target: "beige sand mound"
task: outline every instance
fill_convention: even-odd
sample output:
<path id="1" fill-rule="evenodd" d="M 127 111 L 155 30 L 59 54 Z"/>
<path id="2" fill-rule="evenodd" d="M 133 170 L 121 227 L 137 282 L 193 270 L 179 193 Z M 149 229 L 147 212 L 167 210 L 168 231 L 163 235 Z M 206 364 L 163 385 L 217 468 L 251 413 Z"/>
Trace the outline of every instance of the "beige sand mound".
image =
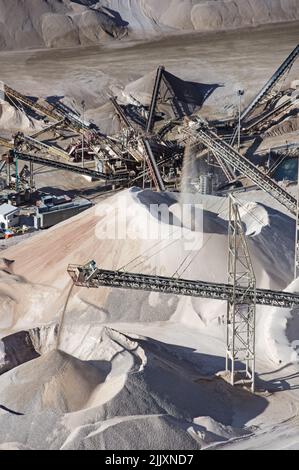
<path id="1" fill-rule="evenodd" d="M 0 376 L 0 443 L 40 449 L 116 449 L 153 448 L 157 449 L 196 448 L 251 432 L 245 425 L 264 412 L 269 404 L 265 398 L 235 389 L 214 374 L 224 368 L 221 320 L 226 311 L 225 303 L 202 299 L 194 299 L 114 289 L 74 289 L 66 310 L 58 351 L 52 350 L 56 345 L 53 332 L 64 306 L 70 282 L 66 269 L 69 263 L 81 263 L 94 258 L 101 267 L 117 269 L 125 265 L 137 272 L 153 272 L 172 275 L 189 253 L 195 261 L 185 271 L 186 278 L 221 281 L 226 280 L 227 230 L 225 199 L 202 196 L 205 206 L 202 231 L 197 229 L 195 242 L 204 239 L 200 250 L 186 252 L 185 240 L 165 241 L 161 248 L 157 240 L 138 240 L 147 224 L 150 204 L 163 203 L 174 215 L 168 222 L 164 215 L 160 221 L 150 214 L 150 228 L 175 228 L 183 221 L 185 234 L 190 235 L 190 220 L 180 216 L 177 200 L 172 195 L 132 189 L 114 196 L 88 211 L 4 252 L 3 257 L 14 260 L 13 274 L 2 270 L 0 320 L 7 321 L 7 299 L 11 308 L 10 326 L 2 326 L 1 335 L 6 330 L 14 331 L 49 323 L 44 332 L 29 333 L 32 344 L 41 357 L 22 364 Z M 243 218 L 247 229 L 251 253 L 258 281 L 262 286 L 283 285 L 291 270 L 289 219 L 280 213 L 251 202 L 249 206 L 256 216 L 250 219 L 245 209 Z M 264 317 L 271 318 L 269 310 L 264 314 L 259 310 L 257 338 L 265 350 L 269 328 L 260 323 Z M 126 220 L 130 238 L 115 240 L 115 215 L 119 223 Z M 155 340 L 141 335 L 148 326 L 170 335 L 165 339 Z M 180 340 L 181 330 L 186 332 L 188 326 L 196 338 L 196 350 Z M 280 242 L 280 257 L 274 249 L 269 229 L 273 231 Z M 214 334 L 207 337 L 207 329 Z M 48 343 L 43 350 L 43 341 Z"/>
<path id="2" fill-rule="evenodd" d="M 192 424 L 190 427 L 190 433 L 186 432 L 188 427 L 187 424 L 170 416 L 157 416 L 143 416 L 131 418 L 118 418 L 114 420 L 110 420 L 99 426 L 99 424 L 82 427 L 75 431 L 66 441 L 61 450 L 92 450 L 96 449 L 107 450 L 126 450 L 130 449 L 139 450 L 177 450 L 179 445 L 180 450 L 199 450 L 202 445 L 209 443 L 209 433 L 199 433 L 198 437 L 196 432 L 192 431 Z M 130 435 L 130 444 L 128 441 L 128 428 Z M 211 436 L 211 442 L 213 442 L 213 436 Z"/>
<path id="3" fill-rule="evenodd" d="M 123 18 L 127 20 L 133 30 L 145 33 L 147 31 L 157 32 L 157 29 L 164 32 L 171 30 L 184 30 L 211 31 L 228 29 L 252 26 L 283 21 L 291 21 L 299 19 L 299 6 L 297 0 L 277 0 L 273 1 L 265 0 L 165 0 L 132 0 L 128 3 L 121 0 L 102 0 L 102 3 L 118 11 L 122 14 Z"/>
<path id="4" fill-rule="evenodd" d="M 0 129 L 5 130 L 12 132 L 21 131 L 35 130 L 34 129 L 40 130 L 40 124 L 36 120 L 29 117 L 20 109 L 17 109 L 8 102 L 4 102 L 0 100 Z"/>
<path id="5" fill-rule="evenodd" d="M 0 49 L 19 49 L 43 47 L 61 47 L 82 45 L 106 41 L 113 37 L 117 38 L 126 35 L 126 28 L 115 19 L 113 15 L 101 9 L 91 9 L 86 1 L 72 2 L 68 0 L 26 0 L 0 0 Z M 92 7 L 96 7 L 97 2 L 93 2 Z"/>
<path id="6" fill-rule="evenodd" d="M 299 20 L 299 3 L 295 0 L 278 0 L 272 1 L 262 0 L 238 0 L 237 2 L 232 0 L 221 0 L 216 2 L 214 1 L 195 2 L 199 4 L 194 6 L 191 11 L 191 20 L 195 29 L 199 31 L 216 30 L 255 26 L 263 24 L 285 21 Z"/>
<path id="7" fill-rule="evenodd" d="M 160 195 L 150 191 L 126 190 L 91 209 L 53 228 L 4 251 L 3 256 L 14 261 L 14 276 L 2 271 L 0 294 L 2 301 L 0 308 L 1 336 L 9 334 L 8 329 L 15 331 L 31 328 L 50 322 L 57 322 L 63 309 L 72 284 L 66 268 L 71 264 L 84 264 L 93 259 L 104 269 L 118 269 L 125 266 L 127 271 L 150 273 L 173 276 L 179 266 L 184 278 L 221 282 L 227 281 L 227 221 L 210 210 L 198 213 L 198 221 L 203 214 L 203 228 L 193 233 L 188 227 L 180 229 L 180 207 L 173 195 Z M 177 312 L 179 298 L 174 295 L 152 294 L 140 291 L 128 291 L 125 296 L 120 289 L 84 289 L 75 287 L 71 293 L 66 312 L 66 320 L 71 328 L 75 321 L 85 330 L 88 325 L 87 319 L 92 322 L 143 321 L 167 321 Z M 248 232 L 251 236 L 250 249 L 259 286 L 267 288 L 284 288 L 290 281 L 293 259 L 289 247 L 293 245 L 291 225 L 289 218 L 281 214 L 260 208 L 259 219 L 248 217 L 248 211 L 244 213 L 244 221 L 248 226 Z M 222 314 L 223 306 L 221 302 L 192 299 L 192 305 L 197 314 L 207 322 L 214 321 Z M 150 203 L 161 204 L 170 208 L 166 215 L 174 214 L 174 224 L 159 222 L 148 210 Z M 269 244 L 270 224 L 280 240 L 281 254 L 279 260 Z M 226 214 L 222 198 L 216 201 L 215 207 L 219 206 L 223 218 Z"/>
<path id="8" fill-rule="evenodd" d="M 105 375 L 101 373 L 100 369 L 72 357 L 60 351 L 53 351 L 40 358 L 36 359 L 21 366 L 7 373 L 1 377 L 1 400 L 8 408 L 16 409 L 25 414 L 32 411 L 36 412 L 47 409 L 52 409 L 64 413 L 76 411 L 85 407 L 93 392 L 99 384 L 103 382 Z"/>
<path id="9" fill-rule="evenodd" d="M 98 341 L 97 353 L 99 357 L 89 361 L 82 361 L 60 351 L 54 351 L 0 376 L 1 397 L 0 402 L 0 442 L 16 442 L 33 448 L 98 449 L 161 449 L 174 448 L 195 449 L 205 444 L 219 440 L 220 436 L 241 435 L 248 431 L 231 428 L 234 415 L 238 413 L 244 400 L 248 403 L 248 417 L 257 409 L 262 410 L 266 405 L 266 401 L 245 392 L 232 392 L 231 387 L 220 379 L 208 380 L 196 380 L 203 372 L 199 355 L 195 364 L 186 359 L 193 351 L 140 337 L 131 337 L 106 328 Z M 200 424 L 201 416 L 209 416 L 215 421 L 213 434 Z"/>
<path id="10" fill-rule="evenodd" d="M 15 331 L 19 331 L 25 328 L 32 328 L 38 323 L 44 323 L 52 320 L 53 314 L 49 313 L 48 318 L 44 309 L 45 303 L 47 304 L 53 297 L 55 290 L 49 286 L 45 286 L 28 283 L 24 277 L 12 274 L 5 265 L 0 271 L 0 338 L 6 336 Z"/>
<path id="11" fill-rule="evenodd" d="M 146 38 L 154 35 L 169 34 L 179 31 L 212 31 L 253 26 L 263 24 L 299 20 L 298 2 L 294 0 L 236 0 L 162 0 L 110 0 L 92 1 L 78 0 L 74 2 L 66 0 L 25 0 L 0 0 L 0 49 L 20 49 L 38 47 L 59 47 L 83 45 L 97 43 L 104 43 L 114 38 L 121 39 L 126 36 L 128 32 L 131 37 L 139 37 Z"/>

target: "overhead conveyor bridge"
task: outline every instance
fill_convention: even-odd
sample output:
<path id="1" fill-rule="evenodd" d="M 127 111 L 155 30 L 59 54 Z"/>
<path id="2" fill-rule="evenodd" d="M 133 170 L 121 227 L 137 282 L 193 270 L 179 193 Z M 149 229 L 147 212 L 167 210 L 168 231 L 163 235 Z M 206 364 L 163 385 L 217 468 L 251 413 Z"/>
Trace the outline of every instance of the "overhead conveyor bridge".
<path id="1" fill-rule="evenodd" d="M 254 291 L 248 288 L 236 287 L 233 293 L 234 286 L 227 284 L 215 283 L 191 280 L 179 279 L 172 277 L 165 277 L 116 271 L 103 270 L 98 268 L 93 261 L 84 266 L 76 265 L 69 265 L 68 272 L 75 285 L 80 287 L 91 288 L 107 287 L 138 290 L 186 296 L 206 298 L 225 301 L 230 300 L 234 294 L 243 303 L 253 303 Z M 299 305 L 299 295 L 292 293 L 261 289 L 256 289 L 256 303 L 260 305 L 287 308 Z"/>

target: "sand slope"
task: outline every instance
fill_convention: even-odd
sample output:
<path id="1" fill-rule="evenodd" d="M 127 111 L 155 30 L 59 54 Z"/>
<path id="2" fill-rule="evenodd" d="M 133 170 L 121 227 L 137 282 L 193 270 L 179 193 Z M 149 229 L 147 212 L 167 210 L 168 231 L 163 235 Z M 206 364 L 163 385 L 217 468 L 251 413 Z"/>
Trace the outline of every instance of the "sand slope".
<path id="1" fill-rule="evenodd" d="M 177 270 L 186 278 L 220 282 L 226 282 L 227 248 L 227 202 L 222 198 L 207 199 L 206 211 L 198 211 L 198 219 L 204 225 L 195 232 L 189 231 L 190 220 L 183 221 L 184 229 L 180 230 L 181 211 L 177 199 L 171 195 L 159 195 L 150 191 L 142 191 L 132 189 L 113 197 L 80 215 L 3 252 L 5 258 L 14 260 L 14 275 L 3 272 L 1 292 L 3 300 L 0 318 L 4 328 L 32 328 L 32 320 L 38 324 L 56 320 L 64 305 L 71 282 L 67 272 L 68 264 L 83 264 L 94 258 L 102 268 L 118 269 L 125 265 L 127 270 L 172 276 Z M 266 288 L 285 288 L 291 280 L 292 264 L 292 221 L 277 211 L 260 207 L 254 216 L 252 204 L 243 215 L 247 224 L 255 270 L 259 286 Z M 145 292 L 130 292 L 124 297 L 121 291 L 105 289 L 89 290 L 74 288 L 68 308 L 79 316 L 82 309 L 92 318 L 115 322 L 123 319 L 123 312 L 118 309 L 120 301 L 126 313 L 126 321 L 141 321 L 168 320 L 175 313 L 178 300 L 175 296 L 151 295 Z M 195 310 L 204 315 L 208 323 L 222 313 L 221 303 L 210 301 L 216 310 L 208 317 L 202 311 L 202 299 L 194 299 Z M 281 245 L 281 259 L 277 260 L 268 242 L 270 233 L 269 225 L 275 227 L 275 234 Z M 149 214 L 149 204 L 162 204 L 166 210 L 166 220 L 159 223 L 154 214 Z M 21 313 L 26 305 L 26 314 Z M 222 214 L 219 218 L 215 210 Z M 169 224 L 170 216 L 174 221 Z M 34 285 L 40 286 L 34 291 Z M 8 301 L 7 292 L 11 295 Z M 158 302 L 159 309 L 155 308 Z"/>
<path id="2" fill-rule="evenodd" d="M 163 0 L 163 2 L 155 0 L 110 0 L 92 1 L 78 0 L 74 1 L 64 0 L 60 1 L 56 0 L 0 0 L 0 50 L 46 47 L 62 47 L 100 43 L 115 39 L 120 39 L 128 36 L 134 38 L 139 37 L 146 38 L 155 35 L 162 35 L 182 31 L 214 31 L 253 26 L 271 23 L 299 20 L 299 8 L 297 0 L 240 0 L 236 1 L 230 0 L 205 1 L 199 0 Z"/>
<path id="3" fill-rule="evenodd" d="M 241 413 L 238 424 L 239 428 L 233 426 L 244 400 L 248 403 L 248 416 L 258 408 L 262 411 L 266 406 L 266 400 L 253 396 L 249 393 L 234 391 L 220 379 L 212 381 L 200 377 L 200 365 L 197 369 L 182 357 L 179 348 L 137 337 L 133 338 L 105 328 L 100 339 L 98 348 L 102 356 L 100 360 L 82 361 L 60 351 L 53 351 L 0 377 L 1 403 L 5 403 L 6 410 L 0 410 L 0 442 L 14 442 L 34 448 L 91 449 L 189 449 L 198 449 L 205 445 L 234 436 L 245 435 L 246 431 L 241 429 L 242 422 Z M 201 423 L 201 419 L 204 415 L 211 417 Z"/>
<path id="4" fill-rule="evenodd" d="M 94 258 L 102 268 L 118 269 L 126 264 L 126 270 L 173 275 L 180 264 L 182 272 L 185 258 L 194 260 L 183 274 L 187 278 L 218 281 L 226 281 L 227 231 L 227 200 L 215 197 L 200 197 L 199 202 L 204 203 L 203 223 L 186 246 L 186 237 L 190 236 L 190 219 L 184 217 L 181 221 L 178 202 L 172 195 L 132 189 L 114 196 L 82 214 L 3 252 L 6 260 L 16 260 L 13 264 L 2 263 L 0 296 L 1 354 L 0 363 L 9 370 L 0 376 L 0 441 L 2 448 L 67 449 L 197 449 L 252 433 L 252 425 L 264 427 L 264 423 L 275 423 L 292 417 L 298 398 L 292 397 L 293 406 L 289 406 L 290 396 L 253 396 L 245 391 L 234 389 L 215 374 L 224 369 L 225 302 L 111 289 L 72 289 L 65 313 L 59 343 L 55 340 L 55 327 L 61 316 L 71 284 L 66 271 L 68 263 L 83 263 Z M 243 203 L 242 212 L 259 287 L 285 288 L 291 279 L 292 256 L 290 247 L 294 245 L 290 219 L 278 211 L 252 201 Z M 292 349 L 289 344 L 297 326 L 297 313 L 269 308 L 258 308 L 257 342 L 261 373 L 288 362 Z M 162 241 L 148 240 L 148 233 L 145 229 L 149 220 L 151 233 L 158 227 L 173 235 L 182 221 L 184 225 L 182 238 Z M 152 213 L 148 219 L 149 204 L 163 204 L 173 216 L 170 223 L 164 215 L 160 221 Z M 115 221 L 127 221 L 130 238 L 117 240 L 114 236 Z M 21 342 L 24 354 L 24 364 L 13 348 Z M 280 253 L 273 248 L 279 239 Z M 196 218 L 202 213 L 198 207 Z"/>
<path id="5" fill-rule="evenodd" d="M 72 46 L 83 44 L 89 44 L 104 41 L 114 37 L 119 37 L 126 33 L 126 29 L 114 19 L 114 16 L 103 10 L 97 10 L 91 9 L 85 1 L 74 2 L 66 0 L 61 1 L 55 0 L 48 1 L 44 0 L 0 0 L 0 49 L 21 49 L 26 48 Z"/>

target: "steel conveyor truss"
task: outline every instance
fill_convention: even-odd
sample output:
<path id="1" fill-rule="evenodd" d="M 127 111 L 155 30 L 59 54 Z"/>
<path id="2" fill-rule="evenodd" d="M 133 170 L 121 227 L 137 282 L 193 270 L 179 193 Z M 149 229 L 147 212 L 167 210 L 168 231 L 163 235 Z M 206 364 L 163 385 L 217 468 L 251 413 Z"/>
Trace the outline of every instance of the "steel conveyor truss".
<path id="1" fill-rule="evenodd" d="M 192 123 L 191 129 L 194 129 L 188 133 L 193 140 L 194 144 L 198 143 L 202 143 L 222 159 L 229 165 L 239 171 L 241 175 L 245 176 L 261 189 L 270 195 L 287 209 L 291 214 L 296 215 L 297 211 L 297 200 L 266 174 L 259 169 L 230 145 L 223 140 L 212 130 L 205 124 L 202 121 L 198 120 L 197 125 Z"/>
<path id="2" fill-rule="evenodd" d="M 69 265 L 68 269 L 68 273 L 76 286 L 88 288 L 110 287 L 115 288 L 129 289 L 178 295 L 205 298 L 226 301 L 232 298 L 233 292 L 233 286 L 228 284 L 215 283 L 191 280 L 187 280 L 168 277 L 156 276 L 115 271 L 104 270 L 97 268 L 96 263 L 93 261 L 83 266 L 77 265 Z M 261 289 L 256 289 L 256 304 L 275 307 L 290 308 L 299 304 L 299 295 L 292 293 Z M 242 302 L 252 302 L 254 294 L 254 290 L 246 288 L 237 287 L 235 293 Z"/>

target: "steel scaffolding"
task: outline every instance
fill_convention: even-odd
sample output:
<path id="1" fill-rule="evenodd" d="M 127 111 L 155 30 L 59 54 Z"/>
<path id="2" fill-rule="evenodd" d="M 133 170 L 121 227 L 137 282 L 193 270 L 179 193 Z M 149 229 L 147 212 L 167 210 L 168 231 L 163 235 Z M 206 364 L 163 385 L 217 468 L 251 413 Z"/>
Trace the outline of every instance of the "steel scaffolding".
<path id="1" fill-rule="evenodd" d="M 232 194 L 229 198 L 228 261 L 228 279 L 233 288 L 227 303 L 227 312 L 226 331 L 227 337 L 226 360 L 226 371 L 231 373 L 231 385 L 240 381 L 251 384 L 252 391 L 255 392 L 255 326 L 256 304 L 256 281 L 245 236 L 239 210 L 239 205 Z M 245 370 L 237 370 L 237 362 L 245 363 Z M 241 295 L 239 290 L 240 286 L 243 291 Z"/>

